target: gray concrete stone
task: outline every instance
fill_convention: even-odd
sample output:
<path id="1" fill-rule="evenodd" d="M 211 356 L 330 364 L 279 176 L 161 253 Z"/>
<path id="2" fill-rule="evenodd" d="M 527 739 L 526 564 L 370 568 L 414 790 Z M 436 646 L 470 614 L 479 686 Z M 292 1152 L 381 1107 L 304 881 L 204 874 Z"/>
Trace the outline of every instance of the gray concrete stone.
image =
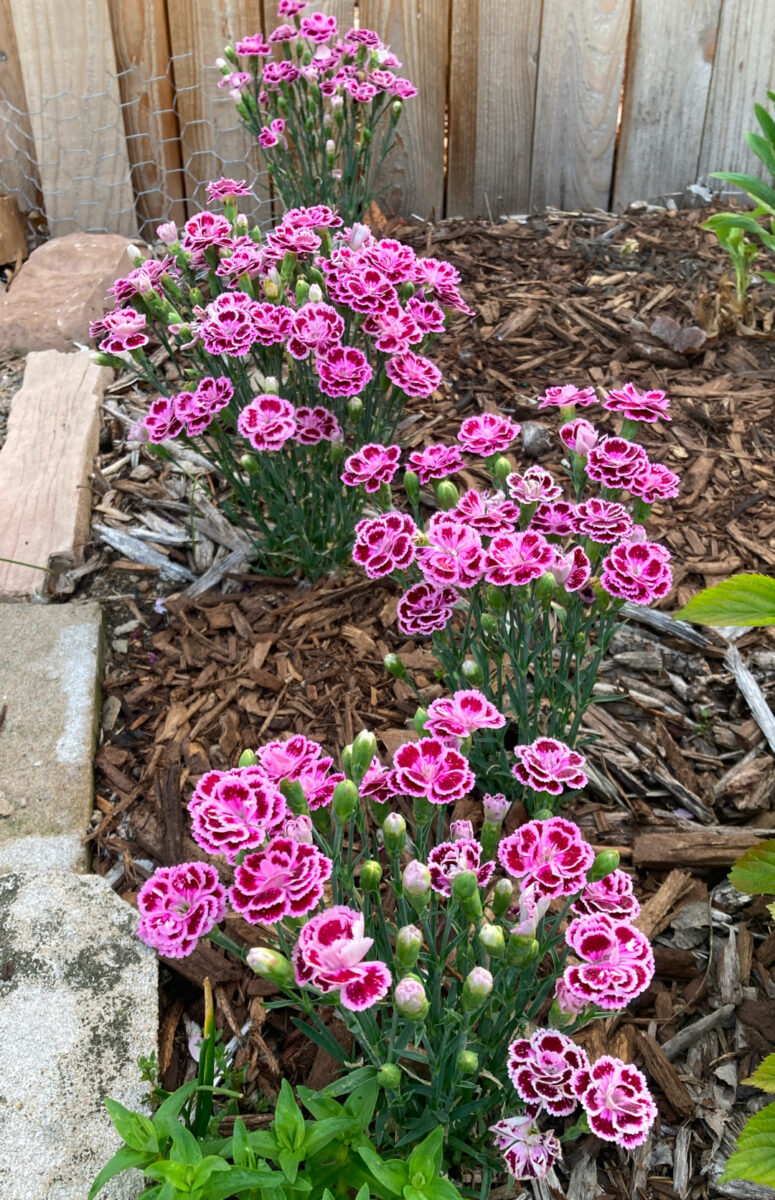
<path id="1" fill-rule="evenodd" d="M 133 1109 L 141 1108 L 145 1090 L 135 1061 L 157 1049 L 157 966 L 155 954 L 135 938 L 136 914 L 97 876 L 39 872 L 0 877 L 0 1194 L 4 1200 L 85 1200 L 93 1178 L 120 1145 L 103 1104 L 106 1095 Z M 120 1176 L 101 1193 L 105 1200 L 129 1200 L 140 1194 L 141 1182 L 137 1173 Z"/>
<path id="2" fill-rule="evenodd" d="M 0 871 L 36 870 L 43 874 L 55 869 L 86 871 L 89 857 L 83 842 L 93 807 L 93 754 L 98 710 L 101 620 L 99 604 L 92 603 L 60 605 L 0 604 L 0 708 L 6 706 L 5 719 L 0 734 Z"/>

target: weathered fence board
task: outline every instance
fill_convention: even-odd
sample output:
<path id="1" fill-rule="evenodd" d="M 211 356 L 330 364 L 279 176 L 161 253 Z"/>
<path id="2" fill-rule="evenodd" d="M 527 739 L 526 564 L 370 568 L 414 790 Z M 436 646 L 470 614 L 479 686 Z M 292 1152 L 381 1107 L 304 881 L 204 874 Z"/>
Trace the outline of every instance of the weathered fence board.
<path id="1" fill-rule="evenodd" d="M 536 73 L 541 16 L 541 0 L 523 0 L 512 8 L 490 0 L 452 0 L 448 166 L 446 215 L 494 216 L 528 210 L 535 103 Z"/>
<path id="2" fill-rule="evenodd" d="M 613 209 L 623 208 L 633 200 L 656 197 L 661 193 L 680 192 L 686 184 L 687 171 L 695 176 L 713 67 L 715 45 L 722 0 L 643 0 L 634 0 L 628 70 L 613 198 Z"/>
<path id="3" fill-rule="evenodd" d="M 25 209 L 41 202 L 39 177 L 34 144 L 10 4 L 10 0 L 0 0 L 0 45 L 3 55 L 0 65 L 0 162 L 2 166 L 4 190 L 18 194 L 20 208 Z"/>
<path id="4" fill-rule="evenodd" d="M 137 231 L 124 130 L 116 119 L 120 100 L 114 52 L 106 0 L 91 0 L 90 5 L 65 3 L 60 0 L 11 0 L 11 9 L 49 229 L 52 234 L 69 232 L 82 227 L 98 228 L 109 223 L 116 232 L 131 235 Z"/>
<path id="5" fill-rule="evenodd" d="M 425 219 L 442 218 L 444 210 L 444 148 L 448 45 L 449 34 L 448 5 L 437 0 L 359 0 L 360 25 L 377 31 L 403 62 L 403 71 L 419 89 L 419 97 L 406 103 L 399 129 L 397 144 L 390 158 L 385 173 L 388 187 L 383 201 L 392 210 L 412 214 Z"/>
<path id="6" fill-rule="evenodd" d="M 141 230 L 145 237 L 154 237 L 153 226 L 162 219 L 170 219 L 179 224 L 185 220 L 184 192 L 178 122 L 174 111 L 175 95 L 170 64 L 170 47 L 165 0 L 108 0 L 117 65 L 128 156 L 131 166 L 131 178 Z"/>
<path id="7" fill-rule="evenodd" d="M 616 132 L 630 16 L 630 0 L 544 0 L 539 55 L 530 195 L 530 209 L 540 209 L 549 204 L 565 208 L 609 208 Z"/>

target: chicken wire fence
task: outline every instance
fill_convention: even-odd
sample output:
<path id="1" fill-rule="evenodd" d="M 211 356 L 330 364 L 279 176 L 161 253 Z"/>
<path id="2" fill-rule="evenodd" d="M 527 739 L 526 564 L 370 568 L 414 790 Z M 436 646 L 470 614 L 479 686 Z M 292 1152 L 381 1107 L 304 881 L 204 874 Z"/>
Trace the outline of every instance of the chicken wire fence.
<path id="1" fill-rule="evenodd" d="M 207 205 L 206 183 L 223 175 L 247 179 L 257 195 L 253 205 L 243 199 L 241 209 L 261 225 L 272 219 L 268 173 L 260 168 L 250 135 L 240 124 L 232 99 L 216 86 L 222 75 L 216 67 L 203 68 L 191 52 L 171 57 L 165 74 L 148 76 L 135 65 L 107 75 L 104 91 L 79 96 L 71 92 L 53 92 L 23 111 L 6 96 L 0 96 L 0 194 L 14 196 L 25 219 L 31 247 L 53 236 L 79 231 L 116 233 L 153 241 L 157 224 L 173 218 L 179 224 Z M 166 105 L 153 103 L 161 94 L 168 98 Z"/>

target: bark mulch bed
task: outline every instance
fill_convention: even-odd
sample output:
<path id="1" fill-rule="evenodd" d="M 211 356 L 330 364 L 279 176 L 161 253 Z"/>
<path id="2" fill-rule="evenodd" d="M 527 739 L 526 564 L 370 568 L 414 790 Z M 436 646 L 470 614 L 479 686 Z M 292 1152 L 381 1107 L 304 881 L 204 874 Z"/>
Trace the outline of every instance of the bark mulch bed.
<path id="1" fill-rule="evenodd" d="M 632 1058 L 648 1070 L 660 1105 L 660 1126 L 641 1153 L 617 1156 L 592 1137 L 579 1144 L 558 1174 L 561 1190 L 546 1182 L 535 1193 L 548 1196 L 674 1197 L 771 1195 L 768 1189 L 713 1183 L 756 1092 L 740 1083 L 775 1041 L 775 939 L 764 903 L 739 897 L 724 880 L 739 851 L 775 827 L 775 741 L 765 707 L 775 688 L 775 638 L 768 632 L 679 631 L 633 621 L 617 633 L 585 725 L 593 733 L 591 789 L 572 813 L 596 846 L 617 846 L 646 901 L 642 924 L 655 939 L 658 977 L 625 1015 L 597 1023 L 587 1033 L 589 1049 Z M 411 406 L 403 435 L 420 443 L 450 438 L 463 414 L 503 407 L 527 425 L 526 451 L 557 469 L 556 419 L 536 410 L 534 397 L 552 382 L 662 386 L 673 398 L 673 422 L 648 429 L 648 453 L 684 475 L 683 495 L 671 505 L 656 506 L 652 528 L 673 550 L 676 588 L 661 607 L 669 613 L 700 587 L 741 569 L 770 571 L 775 563 L 775 358 L 772 293 L 759 288 L 742 331 L 723 280 L 724 256 L 699 226 L 706 212 L 645 211 L 621 216 L 559 214 L 496 226 L 459 222 L 390 232 L 458 265 L 477 319 L 457 318 L 433 351 L 446 381 L 438 398 Z M 395 592 L 353 573 L 309 587 L 248 577 L 232 564 L 240 554 L 208 504 L 191 509 L 182 467 L 125 450 L 122 434 L 140 399 L 124 379 L 113 384 L 95 487 L 97 524 L 144 540 L 175 568 L 196 575 L 213 566 L 214 589 L 195 596 L 126 552 L 106 550 L 100 533 L 84 568 L 58 580 L 60 594 L 88 592 L 104 600 L 111 627 L 92 840 L 96 868 L 130 899 L 157 864 L 203 856 L 187 832 L 185 805 L 196 777 L 210 768 L 231 765 L 245 746 L 301 730 L 335 754 L 363 726 L 374 729 L 387 753 L 405 738 L 414 706 L 408 687 L 385 676 L 383 654 L 397 649 L 430 699 L 438 687 L 426 648 L 402 641 L 395 628 Z M 263 1002 L 271 989 L 210 947 L 165 966 L 160 1051 L 163 1082 L 171 1087 L 192 1070 L 186 1041 L 200 1014 L 199 985 L 206 974 L 215 986 L 220 1025 L 247 1074 L 246 1090 L 276 1091 L 280 1074 L 318 1086 L 329 1078 L 330 1061 Z M 234 921 L 231 935 L 257 942 L 256 929 Z M 746 699 L 765 705 L 754 718 Z"/>

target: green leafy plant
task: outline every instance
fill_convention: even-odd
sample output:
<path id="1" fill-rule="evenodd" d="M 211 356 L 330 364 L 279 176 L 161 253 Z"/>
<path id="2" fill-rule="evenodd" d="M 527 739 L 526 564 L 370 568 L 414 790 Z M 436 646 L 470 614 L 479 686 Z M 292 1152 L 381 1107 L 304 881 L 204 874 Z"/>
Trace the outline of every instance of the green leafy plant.
<path id="1" fill-rule="evenodd" d="M 775 625 L 775 579 L 760 574 L 747 574 L 732 577 L 702 591 L 690 599 L 684 608 L 676 614 L 676 618 L 695 623 L 713 626 L 766 626 Z"/>
<path id="2" fill-rule="evenodd" d="M 741 1179 L 775 1188 L 775 1103 L 771 1103 L 752 1116 L 746 1123 L 737 1140 L 735 1149 L 729 1157 L 719 1182 Z M 768 840 L 750 848 L 734 865 L 728 877 L 738 890 L 751 894 L 762 895 L 775 895 L 775 840 Z M 770 1054 L 763 1061 L 751 1077 L 743 1081 L 747 1085 L 758 1087 L 768 1093 L 775 1093 L 775 1054 Z M 775 905 L 770 905 L 770 911 L 775 917 Z"/>
<path id="3" fill-rule="evenodd" d="M 716 172 L 711 176 L 733 184 L 746 192 L 755 205 L 753 213 L 733 213 L 715 214 L 704 223 L 703 228 L 714 231 L 721 245 L 729 252 L 735 269 L 738 301 L 743 304 L 751 276 L 751 266 L 758 252 L 748 235 L 752 235 L 771 253 L 775 252 L 775 189 L 755 176 L 736 172 Z M 775 120 L 763 105 L 755 104 L 753 109 L 763 133 L 746 132 L 745 137 L 747 144 L 775 180 Z M 760 276 L 775 285 L 775 272 L 759 271 Z M 775 92 L 767 91 L 768 99 L 775 104 Z M 768 218 L 765 224 L 760 223 L 760 217 Z"/>

